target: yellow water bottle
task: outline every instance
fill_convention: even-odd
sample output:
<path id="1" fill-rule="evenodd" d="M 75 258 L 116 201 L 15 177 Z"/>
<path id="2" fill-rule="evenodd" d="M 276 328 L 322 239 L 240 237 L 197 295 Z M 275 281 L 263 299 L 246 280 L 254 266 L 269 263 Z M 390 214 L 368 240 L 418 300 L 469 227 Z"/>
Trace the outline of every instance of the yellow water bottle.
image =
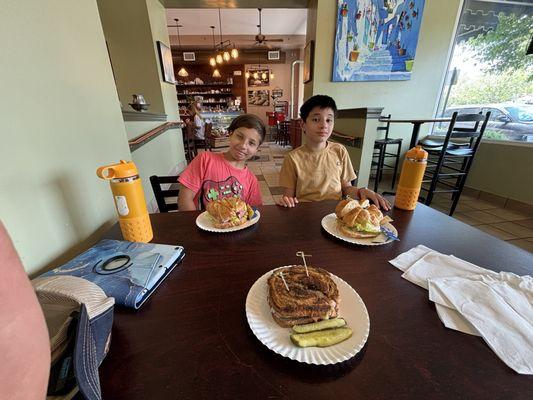
<path id="1" fill-rule="evenodd" d="M 142 184 L 135 164 L 121 159 L 119 163 L 105 166 L 98 168 L 96 172 L 97 176 L 110 182 L 110 186 L 114 197 L 116 209 L 119 216 L 119 222 L 122 233 L 125 240 L 135 242 L 148 242 L 153 238 L 153 234 L 150 219 L 147 210 Z"/>
<path id="2" fill-rule="evenodd" d="M 397 208 L 405 210 L 413 210 L 415 209 L 420 192 L 423 178 L 427 163 L 428 154 L 421 146 L 417 146 L 407 151 L 402 168 L 400 178 L 396 194 L 394 206 Z"/>

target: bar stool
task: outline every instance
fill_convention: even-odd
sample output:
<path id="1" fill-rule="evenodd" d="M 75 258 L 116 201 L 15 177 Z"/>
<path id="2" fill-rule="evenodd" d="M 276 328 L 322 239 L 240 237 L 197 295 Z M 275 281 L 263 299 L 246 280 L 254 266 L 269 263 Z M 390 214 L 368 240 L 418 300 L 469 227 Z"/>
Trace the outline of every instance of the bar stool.
<path id="1" fill-rule="evenodd" d="M 385 138 L 376 140 L 374 146 L 374 152 L 373 157 L 378 160 L 372 160 L 372 167 L 375 173 L 374 192 L 377 192 L 379 183 L 382 179 L 383 170 L 387 169 L 394 170 L 392 180 L 391 189 L 394 188 L 397 177 L 398 168 L 402 143 L 402 139 L 399 138 L 395 139 L 388 138 L 390 126 L 390 122 L 387 122 L 385 126 L 376 128 L 379 131 L 385 131 Z M 397 145 L 396 153 L 387 152 L 387 145 Z M 392 158 L 395 165 L 386 164 L 385 161 L 386 158 Z M 382 118 L 383 120 L 392 118 L 390 113 L 386 118 Z"/>
<path id="2" fill-rule="evenodd" d="M 289 143 L 290 125 L 290 121 L 286 121 L 285 120 L 278 122 L 278 127 L 277 131 L 276 143 L 277 143 L 283 146 L 287 146 Z"/>
<path id="3" fill-rule="evenodd" d="M 185 127 L 185 131 L 183 133 L 184 150 L 186 159 L 189 164 L 197 154 L 196 146 L 195 141 L 195 126 L 193 122 L 188 122 Z"/>
<path id="4" fill-rule="evenodd" d="M 274 137 L 275 136 L 274 131 L 277 127 L 276 113 L 274 112 L 266 112 L 268 119 L 269 133 L 270 139 L 271 141 Z"/>
<path id="5" fill-rule="evenodd" d="M 481 114 L 460 114 L 454 112 L 445 137 L 440 146 L 422 146 L 429 154 L 428 164 L 424 175 L 421 190 L 428 193 L 423 202 L 430 206 L 435 193 L 452 193 L 452 202 L 449 215 L 452 216 L 459 200 L 471 166 L 490 117 L 491 113 Z M 463 140 L 460 145 L 452 143 L 452 139 Z M 460 123 L 462 127 L 457 127 L 455 123 Z M 424 143 L 423 139 L 420 143 Z"/>

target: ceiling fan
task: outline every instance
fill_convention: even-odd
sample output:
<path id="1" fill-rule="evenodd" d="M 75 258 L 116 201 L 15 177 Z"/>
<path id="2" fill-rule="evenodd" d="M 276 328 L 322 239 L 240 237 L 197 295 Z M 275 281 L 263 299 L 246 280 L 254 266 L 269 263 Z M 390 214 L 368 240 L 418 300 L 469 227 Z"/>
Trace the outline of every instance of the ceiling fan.
<path id="1" fill-rule="evenodd" d="M 254 46 L 261 47 L 265 47 L 270 48 L 269 44 L 265 42 L 281 42 L 285 41 L 281 38 L 277 39 L 267 39 L 265 35 L 262 34 L 262 9 L 258 7 L 259 15 L 259 24 L 256 26 L 259 28 L 259 32 L 255 37 L 255 41 Z"/>

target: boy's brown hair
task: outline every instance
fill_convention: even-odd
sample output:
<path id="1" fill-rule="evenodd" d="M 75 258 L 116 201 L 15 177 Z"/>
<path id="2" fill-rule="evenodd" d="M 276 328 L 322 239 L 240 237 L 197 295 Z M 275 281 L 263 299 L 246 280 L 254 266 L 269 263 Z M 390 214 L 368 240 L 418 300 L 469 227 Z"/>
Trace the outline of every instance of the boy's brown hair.
<path id="1" fill-rule="evenodd" d="M 266 133 L 266 129 L 265 125 L 257 116 L 250 114 L 244 114 L 237 117 L 233 120 L 228 128 L 228 131 L 230 134 L 237 129 L 242 127 L 250 129 L 255 129 L 260 136 L 260 142 L 263 143 Z"/>

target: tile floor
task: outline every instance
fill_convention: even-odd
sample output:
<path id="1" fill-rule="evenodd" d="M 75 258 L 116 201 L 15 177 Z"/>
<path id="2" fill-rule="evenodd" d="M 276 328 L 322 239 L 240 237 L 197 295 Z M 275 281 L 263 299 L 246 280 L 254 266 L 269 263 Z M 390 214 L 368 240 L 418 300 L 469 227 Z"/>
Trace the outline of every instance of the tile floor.
<path id="1" fill-rule="evenodd" d="M 453 217 L 461 221 L 533 253 L 533 206 L 526 209 L 519 209 L 512 202 L 486 196 L 467 193 L 463 193 Z M 257 155 L 257 159 L 249 162 L 248 167 L 257 177 L 260 183 L 264 205 L 274 204 L 281 195 L 283 190 L 279 185 L 279 175 L 284 155 L 292 149 L 269 142 L 262 145 Z M 451 204 L 448 195 L 437 194 L 431 207 L 442 212 L 447 213 Z M 385 180 L 379 190 L 390 190 L 390 185 Z"/>

